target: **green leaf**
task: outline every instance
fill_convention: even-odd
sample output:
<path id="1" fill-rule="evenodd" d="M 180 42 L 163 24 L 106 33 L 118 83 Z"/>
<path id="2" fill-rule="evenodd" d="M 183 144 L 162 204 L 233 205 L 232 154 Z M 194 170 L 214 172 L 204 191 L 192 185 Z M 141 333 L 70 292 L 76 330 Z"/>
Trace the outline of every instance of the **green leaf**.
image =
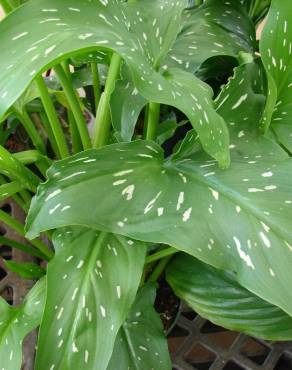
<path id="1" fill-rule="evenodd" d="M 47 257 L 42 254 L 39 250 L 33 247 L 29 246 L 25 244 L 20 243 L 12 239 L 9 239 L 5 237 L 1 236 L 0 237 L 0 243 L 3 245 L 9 246 L 9 247 L 17 249 L 26 253 L 32 256 L 42 259 L 46 259 Z"/>
<path id="2" fill-rule="evenodd" d="M 122 79 L 116 82 L 115 89 L 111 96 L 110 104 L 112 121 L 113 126 L 119 136 L 120 141 L 130 141 L 134 133 L 135 126 L 139 115 L 142 110 L 147 103 L 147 100 L 140 95 L 137 89 L 131 81 L 131 77 L 128 70 L 124 68 L 122 73 L 123 77 Z"/>
<path id="3" fill-rule="evenodd" d="M 29 0 L 9 0 L 10 4 L 14 7 L 17 7 L 23 4 Z"/>
<path id="4" fill-rule="evenodd" d="M 166 141 L 172 137 L 177 129 L 182 126 L 183 126 L 189 121 L 185 120 L 178 122 L 177 123 L 175 115 L 169 115 L 171 116 L 164 121 L 159 124 L 157 128 L 157 135 L 156 142 L 161 145 Z"/>
<path id="5" fill-rule="evenodd" d="M 256 42 L 255 29 L 253 24 L 238 0 L 233 0 L 226 2 L 222 2 L 222 0 L 207 0 L 205 4 L 198 8 L 185 11 L 182 24 L 182 29 L 178 36 L 176 41 L 164 64 L 183 68 L 193 73 L 196 72 L 203 62 L 212 57 L 224 55 L 235 57 L 242 51 L 249 53 L 253 53 L 256 48 Z"/>
<path id="6" fill-rule="evenodd" d="M 6 123 L 4 124 L 0 123 L 0 145 L 5 146 L 7 141 L 12 134 L 14 134 L 19 124 L 19 121 L 14 117 L 8 117 L 7 115 L 7 122 L 3 121 Z"/>
<path id="7" fill-rule="evenodd" d="M 113 354 L 107 370 L 126 369 L 134 369 L 138 370 L 151 369 L 167 370 L 171 369 L 171 364 L 166 339 L 163 331 L 163 327 L 159 316 L 153 307 L 156 294 L 156 288 L 154 284 L 149 284 L 142 287 L 139 292 L 126 320 L 122 326 L 117 336 Z"/>
<path id="8" fill-rule="evenodd" d="M 165 58 L 173 46 L 181 27 L 182 20 L 181 17 L 183 11 L 187 4 L 186 0 L 181 0 L 174 3 L 167 3 L 161 0 L 147 0 L 149 1 L 139 0 L 128 4 L 128 18 L 131 23 L 130 29 L 131 33 L 140 36 L 138 41 L 144 51 L 144 53 L 156 69 L 162 65 Z M 142 71 L 145 76 L 148 74 L 143 72 L 143 68 L 140 68 L 140 75 Z"/>
<path id="9" fill-rule="evenodd" d="M 183 24 L 184 28 L 179 35 L 173 48 L 164 65 L 164 69 L 167 66 L 177 66 L 193 72 L 207 59 L 215 55 L 229 55 L 236 56 L 239 52 L 243 50 L 247 52 L 253 50 L 254 28 L 250 21 L 245 14 L 242 14 L 243 9 L 237 5 L 238 10 L 234 10 L 234 4 L 227 5 L 223 5 L 216 1 L 212 1 L 200 9 L 193 9 L 185 12 Z M 146 102 L 138 93 L 138 91 L 133 85 L 129 76 L 117 83 L 115 92 L 113 93 L 111 105 L 113 124 L 115 128 L 121 135 L 122 140 L 129 141 L 133 134 L 134 129 L 138 116 Z M 228 23 L 229 29 L 224 28 L 219 24 L 226 20 L 226 14 L 229 14 L 228 19 L 232 18 L 232 23 L 233 27 Z M 218 30 L 222 37 L 222 44 L 219 43 L 217 38 L 214 42 L 214 35 L 218 36 Z M 182 62 L 182 59 L 186 61 L 185 66 Z M 204 32 L 207 27 L 209 33 Z M 193 122 L 194 128 L 198 126 Z M 240 16 L 241 22 L 237 21 Z M 200 50 L 199 54 L 195 49 Z M 190 107 L 194 103 L 190 102 Z"/>
<path id="10" fill-rule="evenodd" d="M 43 309 L 45 301 L 45 287 L 46 283 L 44 278 L 36 284 L 28 294 L 21 306 L 17 307 L 11 307 L 4 299 L 0 297 L 0 312 L 1 316 L 0 321 L 0 348 L 1 368 L 8 370 L 20 370 L 22 362 L 22 342 L 26 335 L 39 325 L 43 313 Z"/>
<path id="11" fill-rule="evenodd" d="M 71 75 L 73 85 L 75 89 L 77 89 L 81 87 L 85 87 L 89 86 L 93 84 L 92 71 L 90 67 L 91 66 L 85 66 L 85 67 L 78 69 L 73 73 Z M 102 84 L 103 86 L 107 76 L 107 66 L 103 65 L 98 65 L 98 68 L 101 86 Z"/>
<path id="12" fill-rule="evenodd" d="M 229 147 L 229 135 L 224 121 L 221 116 L 219 116 L 213 108 L 213 104 L 212 99 L 213 93 L 208 85 L 205 84 L 189 73 L 179 69 L 173 68 L 168 70 L 165 73 L 166 78 L 173 84 L 175 90 L 179 97 L 183 97 L 184 107 L 184 111 L 190 120 L 190 122 L 196 131 L 205 151 L 218 160 L 220 167 L 227 168 L 230 162 L 229 151 L 224 149 Z M 191 115 L 195 112 L 195 116 Z M 207 102 L 207 107 L 205 106 Z"/>
<path id="13" fill-rule="evenodd" d="M 53 368 L 65 370 L 74 368 L 78 369 L 87 368 L 92 369 L 98 364 L 98 370 L 106 369 L 112 353 L 116 336 L 119 329 L 126 317 L 129 309 L 134 301 L 142 273 L 145 255 L 145 247 L 143 243 L 135 241 L 116 235 L 99 232 L 85 228 L 76 227 L 64 229 L 55 233 L 54 238 L 54 245 L 56 249 L 56 257 L 48 264 L 47 283 L 47 297 L 43 320 L 41 324 L 36 363 L 36 370 L 48 370 Z"/>
<path id="14" fill-rule="evenodd" d="M 173 259 L 167 269 L 167 280 L 176 294 L 195 310 L 200 315 L 216 324 L 232 330 L 243 332 L 249 335 L 270 340 L 292 340 L 292 318 L 283 311 L 277 307 L 272 305 L 245 289 L 236 282 L 236 277 L 234 273 L 229 271 L 218 270 L 192 257 L 185 254 L 180 254 Z"/>
<path id="15" fill-rule="evenodd" d="M 109 48 L 120 54 L 130 69 L 134 84 L 142 96 L 149 101 L 173 106 L 185 113 L 198 133 L 204 149 L 218 160 L 221 166 L 225 167 L 229 165 L 228 134 L 224 121 L 212 108 L 212 89 L 197 79 L 190 73 L 175 69 L 156 71 L 172 46 L 181 25 L 180 17 L 186 1 L 174 2 L 155 1 L 132 3 L 125 3 L 112 1 L 65 0 L 61 2 L 57 0 L 41 0 L 29 2 L 8 16 L 0 25 L 1 44 L 3 48 L 0 66 L 0 115 L 1 117 L 22 93 L 36 75 L 64 59 L 64 55 L 73 56 L 83 52 Z M 11 42 L 16 52 L 11 53 Z M 155 36 L 158 31 L 160 36 Z"/>
<path id="16" fill-rule="evenodd" d="M 215 103 L 218 113 L 225 119 L 229 129 L 230 135 L 230 148 L 233 158 L 237 156 L 246 158 L 251 162 L 263 159 L 266 161 L 275 159 L 279 160 L 288 158 L 287 153 L 267 135 L 265 136 L 261 135 L 259 128 L 259 122 L 264 108 L 265 100 L 264 92 L 266 87 L 265 85 L 264 72 L 260 62 L 256 61 L 255 63 L 251 63 L 235 68 L 234 75 L 222 89 Z"/>
<path id="17" fill-rule="evenodd" d="M 198 137 L 196 134 L 195 130 L 189 130 L 186 135 L 184 139 L 180 142 L 175 153 L 171 156 L 172 161 L 179 160 L 183 158 L 187 158 L 191 155 L 201 150 L 201 148 L 198 142 Z"/>
<path id="18" fill-rule="evenodd" d="M 0 173 L 10 178 L 10 179 L 18 181 L 22 187 L 32 190 L 38 185 L 39 181 L 38 177 L 30 171 L 18 160 L 8 151 L 4 147 L 0 146 L 0 156 L 1 160 Z"/>
<path id="19" fill-rule="evenodd" d="M 0 0 L 0 4 L 2 7 L 2 8 L 6 15 L 7 14 L 13 10 L 15 8 L 26 2 L 28 0 Z M 1 13 L 1 19 L 3 15 Z"/>
<path id="20" fill-rule="evenodd" d="M 25 91 L 21 96 L 14 104 L 12 109 L 12 113 L 15 113 L 19 115 L 22 115 L 26 105 L 40 96 L 40 94 L 35 83 L 32 83 L 29 87 L 29 88 L 25 90 Z"/>
<path id="21" fill-rule="evenodd" d="M 140 240 L 168 244 L 188 253 L 216 267 L 237 272 L 237 279 L 245 287 L 291 314 L 292 310 L 292 295 L 290 287 L 290 266 L 292 262 L 292 238 L 290 221 L 292 217 L 292 177 L 286 175 L 292 171 L 292 160 L 277 155 L 252 159 L 246 157 L 245 153 L 235 153 L 230 169 L 223 171 L 218 168 L 215 161 L 203 154 L 197 153 L 186 159 L 173 161 L 163 159 L 163 152 L 159 146 L 147 141 L 136 141 L 131 143 L 122 143 L 108 146 L 99 150 L 91 150 L 54 164 L 47 173 L 48 181 L 40 186 L 37 195 L 33 200 L 27 221 L 28 237 L 35 237 L 41 231 L 67 225 L 77 224 L 121 234 Z"/>
<path id="22" fill-rule="evenodd" d="M 16 181 L 14 181 L 9 183 L 3 184 L 0 187 L 0 201 L 1 201 L 17 193 L 22 190 L 23 190 L 22 186 Z"/>
<path id="23" fill-rule="evenodd" d="M 292 153 L 292 127 L 290 118 L 292 113 L 292 106 L 291 102 L 292 92 L 292 66 L 291 62 L 292 58 L 292 23 L 291 2 L 288 0 L 273 0 L 271 6 L 266 24 L 261 38 L 260 47 L 262 58 L 267 73 L 269 86 L 269 92 L 265 109 L 262 120 L 262 127 L 266 130 L 271 126 L 281 143 Z"/>
<path id="24" fill-rule="evenodd" d="M 77 67 L 83 66 L 84 64 L 93 63 L 107 64 L 107 66 L 110 62 L 110 57 L 111 55 L 105 51 L 95 51 L 93 52 L 87 53 L 83 55 L 77 55 L 72 58 L 71 59 L 73 65 Z"/>
<path id="25" fill-rule="evenodd" d="M 39 266 L 33 263 L 19 263 L 12 261 L 7 260 L 3 260 L 4 263 L 7 269 L 17 274 L 21 277 L 27 279 L 38 279 L 45 275 L 46 270 Z"/>
<path id="26" fill-rule="evenodd" d="M 271 0 L 263 0 L 259 1 L 249 0 L 242 0 L 243 5 L 245 6 L 250 16 L 253 20 L 256 23 L 260 22 L 263 19 L 266 14 L 271 3 Z"/>

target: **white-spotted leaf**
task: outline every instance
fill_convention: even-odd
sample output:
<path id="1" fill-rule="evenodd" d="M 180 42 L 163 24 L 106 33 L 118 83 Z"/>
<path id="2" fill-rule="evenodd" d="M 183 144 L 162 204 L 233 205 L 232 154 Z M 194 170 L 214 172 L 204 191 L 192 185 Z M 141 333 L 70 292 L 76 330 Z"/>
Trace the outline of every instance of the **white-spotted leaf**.
<path id="1" fill-rule="evenodd" d="M 245 64 L 234 69 L 234 75 L 222 89 L 215 103 L 217 111 L 226 121 L 230 134 L 230 148 L 233 158 L 238 155 L 250 161 L 268 160 L 268 158 L 281 160 L 288 158 L 287 153 L 274 141 L 270 135 L 262 135 L 260 131 L 259 122 L 264 108 L 265 98 L 264 94 L 265 88 L 265 82 L 263 69 L 259 61 L 255 63 Z"/>
<path id="2" fill-rule="evenodd" d="M 97 363 L 99 370 L 105 370 L 112 353 L 117 332 L 124 321 L 135 298 L 142 273 L 145 255 L 145 244 L 120 236 L 78 227 L 59 230 L 54 235 L 54 245 L 56 249 L 56 257 L 48 264 L 47 285 L 47 296 L 44 314 L 40 329 L 36 365 L 36 370 L 60 369 L 65 370 L 74 368 L 79 369 L 94 369 Z"/>
<path id="3" fill-rule="evenodd" d="M 113 354 L 107 370 L 125 369 L 146 370 L 144 369 L 163 370 L 171 370 L 171 365 L 166 338 L 163 332 L 163 328 L 162 323 L 158 314 L 153 307 L 156 295 L 156 288 L 154 284 L 149 284 L 143 286 L 138 293 L 135 301 L 130 311 L 126 320 L 122 326 L 117 336 Z"/>
<path id="4" fill-rule="evenodd" d="M 113 92 L 111 96 L 110 104 L 112 121 L 113 126 L 120 141 L 130 141 L 133 136 L 136 123 L 140 113 L 144 107 L 147 103 L 147 100 L 141 96 L 131 80 L 131 76 L 129 75 L 129 71 L 125 68 L 123 71 L 123 78 L 116 82 L 115 90 Z"/>
<path id="5" fill-rule="evenodd" d="M 173 106 L 184 112 L 198 133 L 204 149 L 218 161 L 223 168 L 229 165 L 228 134 L 224 121 L 214 110 L 212 103 L 212 89 L 188 72 L 177 69 L 157 71 L 160 61 L 168 52 L 176 38 L 180 23 L 180 16 L 185 4 L 183 0 L 177 2 L 149 1 L 154 5 L 152 11 L 141 12 L 146 9 L 142 2 L 135 4 L 116 1 L 62 0 L 41 0 L 29 2 L 14 12 L 0 24 L 0 39 L 2 47 L 0 77 L 0 116 L 2 116 L 22 93 L 36 75 L 65 58 L 87 51 L 110 49 L 120 54 L 130 69 L 134 84 L 142 96 L 147 100 Z M 155 20 L 154 10 L 163 21 L 159 29 L 160 37 L 156 38 L 157 27 L 153 24 Z"/>
<path id="6" fill-rule="evenodd" d="M 292 318 L 279 308 L 270 304 L 242 287 L 236 281 L 235 275 L 230 271 L 218 270 L 192 257 L 185 254 L 180 254 L 173 259 L 167 270 L 167 280 L 173 289 L 176 295 L 189 304 L 198 314 L 220 326 L 233 330 L 243 332 L 249 335 L 270 340 L 292 340 Z"/>
<path id="7" fill-rule="evenodd" d="M 224 55 L 236 57 L 242 52 L 251 53 L 256 49 L 255 42 L 255 28 L 243 7 L 238 0 L 225 1 L 219 0 L 207 0 L 202 6 L 197 9 L 191 9 L 184 12 L 181 32 L 180 32 L 176 41 L 165 62 L 166 66 L 174 66 L 182 68 L 193 73 L 199 68 L 204 61 L 212 57 Z"/>
<path id="8" fill-rule="evenodd" d="M 292 171 L 292 161 L 276 155 L 272 158 L 249 159 L 239 152 L 234 157 L 230 169 L 220 170 L 215 161 L 203 154 L 196 154 L 182 160 L 163 160 L 163 152 L 159 146 L 147 141 L 136 141 L 131 143 L 122 143 L 108 146 L 99 150 L 90 150 L 66 160 L 61 161 L 52 166 L 48 173 L 48 181 L 39 187 L 38 193 L 33 200 L 27 223 L 28 237 L 34 237 L 41 231 L 67 225 L 79 224 L 128 236 L 141 240 L 172 245 L 216 267 L 236 271 L 238 280 L 242 285 L 267 300 L 292 313 L 290 282 L 290 266 L 292 262 L 292 235 L 290 231 L 290 222 L 292 215 L 292 178 L 286 174 Z M 93 195 L 88 198 L 88 192 Z"/>
<path id="9" fill-rule="evenodd" d="M 292 127 L 291 122 L 292 106 L 291 102 L 292 94 L 292 21 L 291 2 L 288 0 L 273 0 L 271 6 L 266 24 L 261 38 L 260 47 L 262 58 L 268 77 L 268 95 L 265 109 L 262 120 L 262 126 L 266 132 L 270 125 L 281 143 L 292 153 Z"/>
<path id="10" fill-rule="evenodd" d="M 46 283 L 45 279 L 42 279 L 32 288 L 23 302 L 19 307 L 12 307 L 2 298 L 0 298 L 0 365 L 1 369 L 10 370 L 20 370 L 22 363 L 22 343 L 27 334 L 37 327 L 40 323 L 43 312 L 45 301 L 45 293 Z"/>

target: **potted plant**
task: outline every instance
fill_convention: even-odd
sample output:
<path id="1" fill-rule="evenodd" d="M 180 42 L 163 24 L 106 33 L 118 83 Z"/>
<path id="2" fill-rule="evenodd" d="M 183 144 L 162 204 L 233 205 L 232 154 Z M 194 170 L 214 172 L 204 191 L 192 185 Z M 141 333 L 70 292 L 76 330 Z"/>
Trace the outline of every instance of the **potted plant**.
<path id="1" fill-rule="evenodd" d="M 0 220 L 28 239 L 29 247 L 6 241 L 38 258 L 41 264 L 20 264 L 6 260 L 6 267 L 26 278 L 38 280 L 20 307 L 12 307 L 0 300 L 0 368 L 12 370 L 20 369 L 22 360 L 22 341 L 29 332 L 39 326 L 35 370 L 96 369 L 151 369 L 166 370 L 172 368 L 161 321 L 154 307 L 157 286 L 164 277 L 176 295 L 204 317 L 226 328 L 273 340 L 292 339 L 292 299 L 291 290 L 292 236 L 291 232 L 292 200 L 291 156 L 292 16 L 290 0 L 256 1 L 188 1 L 44 0 L 21 1 L 1 0 L 7 16 L 0 24 L 1 59 L 0 86 L 1 145 L 0 149 L 1 199 L 11 197 L 27 212 L 26 226 L 0 210 Z M 25 150 L 8 150 L 7 139 L 19 131 L 25 131 L 28 140 Z M 256 39 L 256 27 L 269 12 L 260 43 Z"/>

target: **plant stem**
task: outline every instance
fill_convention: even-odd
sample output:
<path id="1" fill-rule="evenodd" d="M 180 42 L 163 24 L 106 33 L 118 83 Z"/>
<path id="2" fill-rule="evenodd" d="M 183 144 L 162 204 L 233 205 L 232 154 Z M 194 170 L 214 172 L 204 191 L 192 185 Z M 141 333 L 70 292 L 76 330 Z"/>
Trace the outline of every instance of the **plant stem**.
<path id="1" fill-rule="evenodd" d="M 67 109 L 67 117 L 69 125 L 70 132 L 72 143 L 72 147 L 73 153 L 77 153 L 82 151 L 83 149 L 82 143 L 81 140 L 75 119 L 71 109 Z M 68 60 L 64 60 L 66 61 L 61 62 L 61 64 L 68 79 L 72 82 L 70 67 Z M 79 97 L 76 91 L 75 94 L 79 102 Z"/>
<path id="2" fill-rule="evenodd" d="M 26 205 L 27 200 L 26 200 L 28 196 L 30 201 L 30 193 L 26 190 L 22 190 L 18 193 L 22 196 L 17 195 L 19 194 L 13 194 L 11 197 L 26 213 L 28 209 L 27 203 Z M 7 184 L 7 183 L 4 176 L 0 175 L 0 185 L 4 185 Z"/>
<path id="3" fill-rule="evenodd" d="M 17 205 L 19 205 L 25 213 L 27 213 L 29 209 L 29 205 L 24 199 L 24 192 L 26 191 L 23 191 L 19 193 L 21 195 L 15 194 L 12 197 L 13 201 L 15 201 Z"/>
<path id="4" fill-rule="evenodd" d="M 36 150 L 28 150 L 26 151 L 18 152 L 13 154 L 14 159 L 15 158 L 22 163 L 22 164 L 27 165 L 38 162 L 39 161 L 44 161 L 47 165 L 48 168 L 52 163 L 52 162 L 48 157 L 44 156 Z"/>
<path id="5" fill-rule="evenodd" d="M 253 3 L 250 9 L 250 10 L 249 14 L 251 18 L 254 18 L 256 15 L 258 8 L 260 5 L 262 0 L 253 0 Z"/>
<path id="6" fill-rule="evenodd" d="M 86 121 L 83 115 L 80 105 L 75 93 L 71 79 L 68 79 L 64 70 L 61 65 L 55 65 L 54 69 L 58 78 L 59 79 L 69 103 L 71 109 L 75 119 L 79 132 L 84 149 L 87 149 L 91 147 L 91 143 L 88 130 Z"/>
<path id="7" fill-rule="evenodd" d="M 13 9 L 13 8 L 8 0 L 1 0 L 0 3 L 1 4 L 4 11 L 6 15 L 10 13 Z"/>
<path id="8" fill-rule="evenodd" d="M 172 247 L 167 247 L 169 248 L 165 248 L 147 257 L 146 258 L 145 264 L 149 264 L 153 262 L 163 258 L 174 254 L 179 252 L 176 248 Z"/>
<path id="9" fill-rule="evenodd" d="M 32 256 L 47 260 L 47 256 L 44 255 L 36 249 L 34 249 L 26 245 L 11 239 L 5 238 L 7 237 L 0 236 L 0 244 L 8 246 L 22 251 Z"/>
<path id="10" fill-rule="evenodd" d="M 8 151 L 4 147 L 0 145 L 0 157 L 2 158 L 0 170 L 6 176 L 14 180 L 18 180 L 22 184 L 24 188 L 31 190 L 32 192 L 36 192 L 36 189 L 39 183 L 40 179 L 20 162 Z"/>
<path id="11" fill-rule="evenodd" d="M 42 111 L 37 114 L 38 113 L 34 113 L 35 116 L 39 115 L 39 117 L 34 119 L 37 120 L 38 120 L 43 127 L 48 137 L 48 141 L 50 142 L 51 146 L 52 149 L 57 159 L 61 157 L 60 154 L 56 141 L 55 137 L 51 128 L 51 126 L 47 116 L 45 112 L 43 111 Z"/>
<path id="12" fill-rule="evenodd" d="M 32 142 L 36 149 L 40 151 L 42 154 L 46 154 L 46 150 L 43 141 L 40 136 L 39 133 L 30 117 L 25 108 L 24 108 L 21 114 L 18 112 L 14 112 L 17 117 L 21 122 L 28 134 Z"/>
<path id="13" fill-rule="evenodd" d="M 95 107 L 95 112 L 96 112 L 98 107 L 101 95 L 100 88 L 100 81 L 98 68 L 98 64 L 96 63 L 92 63 L 90 64 L 91 68 L 93 84 L 94 99 Z"/>
<path id="14" fill-rule="evenodd" d="M 76 122 L 73 114 L 71 110 L 68 110 L 67 113 L 68 122 L 69 124 L 70 134 L 72 142 L 72 149 L 73 153 L 78 153 L 82 151 L 84 149 L 83 148 L 80 136 L 78 130 Z"/>
<path id="15" fill-rule="evenodd" d="M 96 114 L 96 119 L 94 124 L 93 135 L 92 139 L 94 148 L 99 148 L 103 146 L 108 140 L 110 132 L 111 127 L 110 108 L 110 98 L 115 86 L 116 80 L 119 76 L 121 63 L 121 57 L 117 54 L 113 54 L 110 65 L 104 91 L 101 96 L 101 97 Z"/>
<path id="16" fill-rule="evenodd" d="M 158 103 L 153 102 L 149 102 L 146 115 L 147 119 L 147 123 L 146 138 L 148 140 L 154 140 L 156 137 L 157 127 L 159 123 L 160 115 L 160 104 Z"/>
<path id="17" fill-rule="evenodd" d="M 44 177 L 46 176 L 46 172 L 52 163 L 49 159 L 48 157 L 41 155 L 38 151 L 34 150 L 27 150 L 29 151 L 18 152 L 20 153 L 15 153 L 13 156 L 17 159 L 23 164 L 26 165 L 35 164 L 35 165 L 39 170 Z"/>
<path id="18" fill-rule="evenodd" d="M 148 279 L 149 282 L 156 282 L 160 276 L 163 272 L 166 266 L 172 257 L 172 255 L 170 255 L 160 260 L 159 262 L 152 273 Z"/>
<path id="19" fill-rule="evenodd" d="M 11 182 L 0 185 L 0 201 L 4 200 L 8 198 L 21 191 L 23 189 L 18 181 L 13 181 Z"/>
<path id="20" fill-rule="evenodd" d="M 18 193 L 21 195 L 15 194 L 12 196 L 11 197 L 16 204 L 21 207 L 24 212 L 27 213 L 29 208 L 29 207 L 25 201 L 24 201 L 23 197 L 21 197 L 23 193 L 23 192 Z"/>
<path id="21" fill-rule="evenodd" d="M 14 230 L 22 236 L 25 237 L 25 232 L 23 224 L 20 223 L 5 212 L 2 210 L 0 210 L 0 221 L 4 223 L 9 227 Z M 30 243 L 34 246 L 43 254 L 48 258 L 46 259 L 51 259 L 54 255 L 52 251 L 40 240 L 39 239 L 35 239 L 30 241 Z"/>
<path id="22" fill-rule="evenodd" d="M 65 137 L 59 120 L 53 103 L 44 80 L 42 76 L 38 76 L 36 80 L 37 85 L 39 90 L 41 99 L 46 113 L 49 120 L 50 125 L 55 138 L 59 153 L 61 158 L 65 158 L 69 156 L 69 153 Z"/>

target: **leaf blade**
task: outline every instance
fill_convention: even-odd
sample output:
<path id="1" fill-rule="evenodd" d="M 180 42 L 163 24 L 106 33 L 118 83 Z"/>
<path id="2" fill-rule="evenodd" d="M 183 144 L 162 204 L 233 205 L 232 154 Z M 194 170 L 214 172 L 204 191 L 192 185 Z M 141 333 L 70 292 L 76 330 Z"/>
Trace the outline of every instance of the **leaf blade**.
<path id="1" fill-rule="evenodd" d="M 0 67 L 0 116 L 2 116 L 37 75 L 62 60 L 66 56 L 73 56 L 84 51 L 111 49 L 120 54 L 130 69 L 136 87 L 143 97 L 150 101 L 173 106 L 185 113 L 198 131 L 204 148 L 219 161 L 222 167 L 227 167 L 229 163 L 228 140 L 228 132 L 223 120 L 214 110 L 212 103 L 212 90 L 188 72 L 172 69 L 162 74 L 156 71 L 157 66 L 153 65 L 155 61 L 150 49 L 148 38 L 143 29 L 152 29 L 152 19 L 146 14 L 144 19 L 141 11 L 140 16 L 144 27 L 136 27 L 131 4 L 113 1 L 107 2 L 105 7 L 101 2 L 90 2 L 86 0 L 65 0 L 61 3 L 57 0 L 42 0 L 29 2 L 14 12 L 0 24 L 0 33 L 2 38 L 3 50 Z M 166 9 L 169 13 L 178 12 L 173 18 L 176 26 L 183 8 L 184 1 L 166 4 L 160 0 L 160 16 L 162 20 Z M 169 40 L 168 25 L 163 36 L 161 48 L 171 45 L 173 37 L 173 29 Z M 188 94 L 186 95 L 181 84 L 188 81 Z M 47 8 L 54 9 L 55 16 L 48 15 Z M 18 53 L 11 54 L 11 41 Z M 36 22 L 32 30 L 30 18 Z M 86 13 L 88 20 L 85 25 L 83 20 Z M 157 46 L 153 52 L 157 52 Z M 33 57 L 33 68 L 31 63 Z"/>
<path id="2" fill-rule="evenodd" d="M 47 287 L 47 297 L 43 320 L 41 324 L 36 362 L 36 369 L 50 369 L 54 364 L 56 368 L 70 369 L 74 366 L 80 368 L 84 367 L 93 368 L 98 363 L 100 369 L 106 369 L 109 360 L 112 352 L 117 331 L 124 320 L 133 301 L 140 281 L 145 254 L 145 248 L 142 243 L 129 241 L 134 244 L 128 244 L 129 239 L 84 228 L 67 228 L 55 234 L 54 241 L 56 249 L 56 257 L 48 264 Z M 48 351 L 48 342 L 55 351 Z"/>
<path id="3" fill-rule="evenodd" d="M 107 370 L 114 370 L 118 368 L 125 369 L 132 368 L 137 370 L 150 369 L 154 369 L 167 370 L 171 369 L 171 364 L 165 335 L 163 333 L 163 327 L 159 316 L 153 307 L 155 299 L 156 287 L 150 283 L 141 288 L 131 309 L 125 322 L 118 333 L 113 354 Z"/>
<path id="4" fill-rule="evenodd" d="M 28 294 L 23 303 L 20 307 L 13 308 L 1 298 L 0 301 L 1 321 L 0 330 L 0 346 L 1 366 L 7 370 L 16 370 L 21 368 L 22 360 L 22 341 L 27 334 L 39 325 L 43 311 L 45 300 L 45 290 L 46 284 L 45 279 L 41 279 L 32 289 Z"/>
<path id="5" fill-rule="evenodd" d="M 219 0 L 209 0 L 199 7 L 185 11 L 182 23 L 182 29 L 171 51 L 166 59 L 165 64 L 171 67 L 180 67 L 192 73 L 196 72 L 203 62 L 212 57 L 223 56 L 221 55 L 237 58 L 240 52 L 252 53 L 256 49 L 255 42 L 256 38 L 255 33 L 255 29 L 250 19 L 239 2 L 235 0 L 223 3 Z"/>
<path id="6" fill-rule="evenodd" d="M 269 91 L 266 104 L 261 123 L 262 127 L 265 132 L 271 126 L 279 140 L 290 152 L 292 151 L 291 138 L 292 132 L 291 123 L 289 119 L 292 112 L 291 100 L 292 74 L 291 62 L 292 58 L 292 44 L 291 40 L 292 34 L 292 30 L 291 26 L 292 20 L 290 9 L 290 2 L 286 0 L 283 1 L 273 0 L 268 15 L 267 22 L 264 28 L 260 44 L 260 50 L 268 79 Z"/>
<path id="7" fill-rule="evenodd" d="M 289 223 L 292 216 L 291 179 L 286 175 L 291 169 L 292 164 L 291 159 L 283 159 L 282 153 L 266 160 L 264 156 L 252 161 L 237 153 L 229 169 L 224 171 L 218 169 L 215 162 L 203 154 L 197 153 L 186 159 L 171 161 L 165 161 L 160 147 L 151 142 L 143 141 L 136 141 L 131 143 L 122 143 L 109 146 L 99 150 L 88 151 L 72 159 L 55 164 L 48 173 L 48 182 L 40 187 L 37 195 L 33 201 L 27 224 L 29 237 L 34 237 L 40 231 L 65 225 L 80 224 L 129 236 L 139 240 L 172 245 L 218 268 L 236 271 L 240 284 L 289 313 L 292 308 L 287 298 L 291 293 L 288 287 L 292 239 Z M 88 198 L 86 194 L 92 186 L 94 197 Z M 53 217 L 47 217 L 59 205 Z M 87 213 L 95 203 L 92 215 Z M 111 197 L 105 196 L 111 188 Z M 71 208 L 61 212 L 68 204 Z M 269 281 L 270 289 L 267 288 L 265 281 Z M 194 239 L 198 242 L 194 248 Z"/>
<path id="8" fill-rule="evenodd" d="M 280 309 L 262 300 L 239 285 L 236 281 L 235 275 L 229 271 L 217 270 L 189 256 L 181 254 L 175 257 L 168 267 L 167 272 L 167 279 L 176 294 L 185 301 L 198 313 L 205 318 L 219 325 L 232 330 L 243 332 L 249 335 L 270 340 L 291 340 L 292 336 L 292 318 Z"/>

